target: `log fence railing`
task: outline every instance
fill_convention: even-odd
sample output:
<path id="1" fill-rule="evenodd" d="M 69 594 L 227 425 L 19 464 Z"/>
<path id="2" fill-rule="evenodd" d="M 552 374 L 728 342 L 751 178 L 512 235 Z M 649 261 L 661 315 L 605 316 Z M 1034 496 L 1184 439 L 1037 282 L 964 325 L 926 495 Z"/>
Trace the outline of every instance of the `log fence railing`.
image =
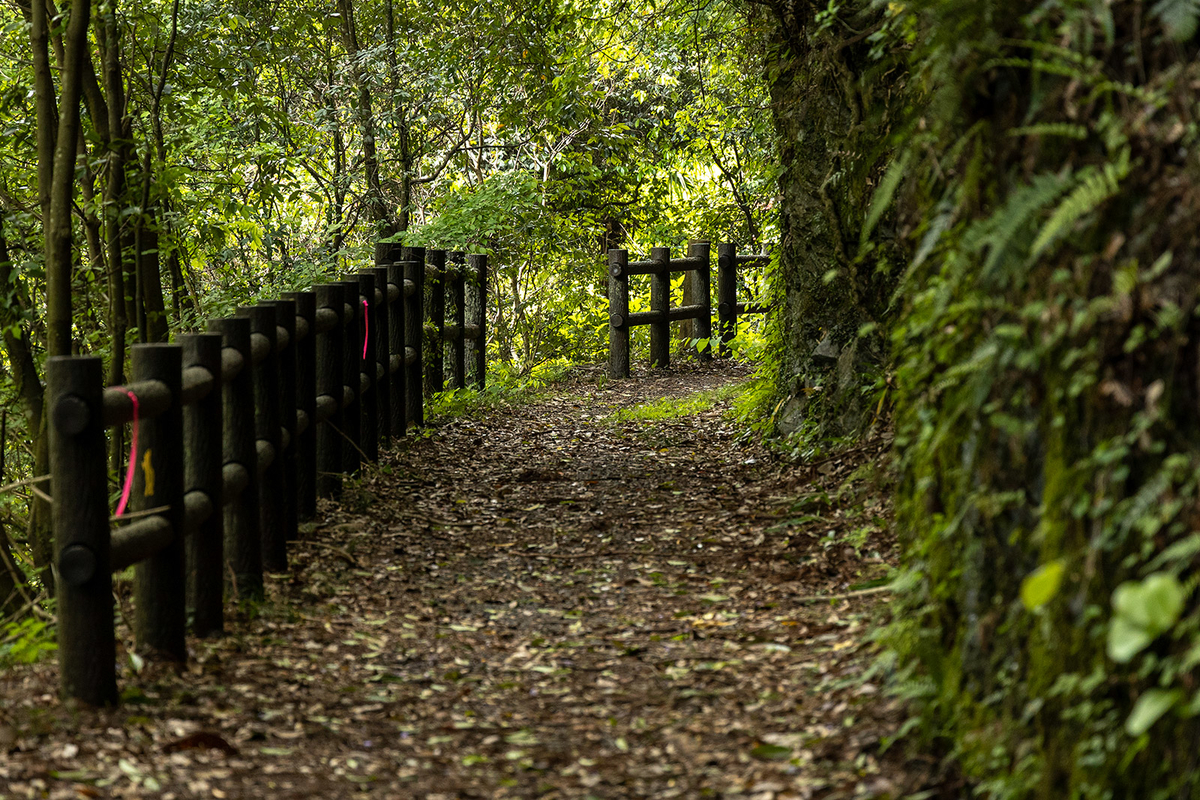
<path id="1" fill-rule="evenodd" d="M 627 378 L 630 374 L 630 328 L 641 325 L 650 326 L 650 366 L 660 368 L 670 366 L 670 322 L 695 319 L 694 334 L 697 340 L 708 341 L 712 339 L 711 274 L 710 243 L 702 241 L 689 242 L 687 257 L 671 259 L 669 247 L 654 247 L 648 260 L 630 262 L 628 250 L 611 248 L 608 253 L 609 345 L 609 375 L 613 378 Z M 762 303 L 738 303 L 737 298 L 737 273 L 739 267 L 766 265 L 767 256 L 738 256 L 736 244 L 719 244 L 718 249 L 718 305 L 720 346 L 718 351 L 723 358 L 730 354 L 729 342 L 736 336 L 738 315 L 768 313 L 772 307 Z M 670 283 L 671 273 L 691 272 L 695 281 L 691 294 L 701 302 L 672 308 L 670 304 Z M 629 276 L 650 275 L 651 311 L 631 312 L 629 308 Z M 701 347 L 697 355 L 703 362 L 712 359 L 712 347 Z"/>
<path id="2" fill-rule="evenodd" d="M 720 342 L 719 351 L 720 357 L 728 357 L 731 353 L 729 342 L 737 335 L 738 315 L 751 314 L 768 314 L 774 309 L 770 303 L 752 302 L 748 303 L 738 302 L 737 296 L 738 274 L 739 268 L 748 267 L 766 268 L 770 257 L 759 255 L 737 255 L 737 244 L 723 243 L 718 245 L 718 306 Z"/>
<path id="3" fill-rule="evenodd" d="M 174 344 L 136 344 L 131 351 L 132 383 L 104 389 L 100 357 L 54 357 L 47 361 L 50 432 L 52 515 L 55 543 L 60 681 L 63 695 L 99 705 L 117 702 L 113 573 L 135 566 L 133 631 L 139 650 L 151 658 L 185 662 L 188 614 L 194 635 L 209 636 L 224 632 L 224 598 L 262 599 L 265 573 L 288 569 L 288 543 L 298 537 L 300 522 L 314 519 L 318 497 L 338 497 L 343 476 L 378 458 L 379 447 L 424 423 L 421 358 L 427 259 L 431 314 L 444 305 L 444 276 L 449 275 L 454 305 L 453 325 L 437 320 L 433 352 L 454 345 L 453 382 L 457 388 L 466 384 L 465 343 L 473 343 L 473 384 L 482 390 L 485 380 L 486 256 L 450 254 L 454 270 L 443 272 L 445 252 L 380 244 L 374 268 L 237 311 L 234 317 L 209 321 L 208 333 L 180 334 Z M 125 515 L 110 519 L 104 429 L 133 424 L 130 501 Z"/>

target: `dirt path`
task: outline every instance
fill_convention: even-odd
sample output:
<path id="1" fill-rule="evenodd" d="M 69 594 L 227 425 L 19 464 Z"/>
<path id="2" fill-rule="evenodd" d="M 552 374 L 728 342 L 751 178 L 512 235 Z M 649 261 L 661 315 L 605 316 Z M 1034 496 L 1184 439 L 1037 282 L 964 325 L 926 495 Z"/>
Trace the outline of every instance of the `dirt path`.
<path id="1" fill-rule="evenodd" d="M 826 502 L 819 491 L 838 486 L 859 464 L 837 458 L 780 477 L 781 468 L 728 419 L 726 396 L 746 372 L 727 367 L 678 369 L 667 375 L 602 386 L 595 373 L 581 373 L 543 402 L 455 420 L 406 443 L 324 512 L 324 523 L 298 543 L 292 573 L 274 578 L 268 603 L 231 621 L 227 639 L 193 642 L 193 659 L 182 676 L 153 665 L 121 677 L 126 703 L 115 711 L 71 710 L 55 700 L 52 663 L 9 669 L 0 679 L 0 796 L 288 798 L 356 796 L 444 798 L 900 797 L 920 783 L 920 764 L 879 763 L 880 741 L 899 725 L 899 714 L 860 673 L 871 662 L 862 639 L 883 592 L 834 603 L 803 600 L 880 578 L 893 546 L 871 521 L 887 511 L 869 497 Z M 664 398 L 686 415 L 646 421 L 620 419 L 615 412 Z"/>

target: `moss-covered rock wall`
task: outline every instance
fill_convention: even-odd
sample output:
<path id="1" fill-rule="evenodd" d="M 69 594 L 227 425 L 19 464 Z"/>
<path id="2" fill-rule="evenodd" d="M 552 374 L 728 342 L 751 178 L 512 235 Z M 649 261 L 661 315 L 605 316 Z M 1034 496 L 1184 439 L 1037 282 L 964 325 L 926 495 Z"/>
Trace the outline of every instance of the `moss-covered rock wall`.
<path id="1" fill-rule="evenodd" d="M 858 432 L 865 425 L 869 403 L 861 389 L 873 379 L 882 364 L 883 340 L 877 335 L 858 336 L 864 327 L 884 318 L 895 277 L 893 248 L 884 235 L 876 238 L 879 245 L 860 250 L 861 234 L 876 184 L 891 150 L 888 135 L 896 120 L 903 89 L 904 59 L 897 52 L 879 48 L 862 32 L 878 28 L 885 14 L 875 3 L 854 1 L 831 15 L 826 5 L 804 0 L 775 0 L 770 4 L 775 23 L 767 76 L 780 149 L 780 256 L 776 274 L 775 299 L 783 309 L 778 319 L 777 386 L 784 399 L 779 422 L 785 433 L 804 425 L 818 435 L 842 436 Z"/>
<path id="2" fill-rule="evenodd" d="M 1028 2 L 921 0 L 899 12 L 915 46 L 908 142 L 898 155 L 908 175 L 893 195 L 913 255 L 897 299 L 903 308 L 892 338 L 898 388 L 896 449 L 902 477 L 897 505 L 906 570 L 892 637 L 907 694 L 919 702 L 927 735 L 946 738 L 985 796 L 1000 798 L 1200 798 L 1200 607 L 1196 604 L 1200 526 L 1200 77 L 1195 34 L 1199 10 L 1194 3 Z"/>

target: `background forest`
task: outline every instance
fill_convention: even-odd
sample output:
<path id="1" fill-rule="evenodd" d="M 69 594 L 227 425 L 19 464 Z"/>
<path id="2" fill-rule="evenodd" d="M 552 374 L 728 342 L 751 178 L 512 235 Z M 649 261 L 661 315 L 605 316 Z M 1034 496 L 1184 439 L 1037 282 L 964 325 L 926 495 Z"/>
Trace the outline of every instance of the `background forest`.
<path id="1" fill-rule="evenodd" d="M 4 479 L 19 480 L 45 474 L 40 367 L 45 355 L 84 352 L 105 355 L 110 384 L 123 382 L 129 342 L 162 340 L 247 303 L 371 264 L 376 243 L 385 240 L 490 254 L 492 358 L 511 374 L 522 375 L 553 359 L 595 360 L 606 343 L 602 254 L 617 243 L 639 253 L 660 242 L 682 247 L 689 238 L 734 241 L 756 253 L 773 226 L 770 122 L 754 24 L 737 4 L 546 3 L 526 9 L 458 4 L 337 2 L 336 6 L 77 2 L 67 7 L 36 1 L 4 5 L 0 107 L 6 145 L 0 153 L 0 275 L 4 336 Z M 29 526 L 23 501 L 9 495 L 1 551 L 30 571 L 48 563 L 49 550 L 36 501 Z M 10 595 L 8 570 L 0 574 L 0 595 Z"/>
<path id="2" fill-rule="evenodd" d="M 775 431 L 818 446 L 856 441 L 870 426 L 894 432 L 894 523 L 905 552 L 893 586 L 899 607 L 880 664 L 913 709 L 912 738 L 954 758 L 985 797 L 1198 798 L 1200 621 L 1195 560 L 1200 551 L 1200 288 L 1196 276 L 1198 20 L 1195 0 L 1000 0 L 643 2 L 571 0 L 516 6 L 339 1 L 322 7 L 186 2 L 137 4 L 19 0 L 5 5 L 0 111 L 6 144 L 0 155 L 0 323 L 4 334 L 5 480 L 43 475 L 41 362 L 48 353 L 103 352 L 112 382 L 122 381 L 128 343 L 159 340 L 261 295 L 301 287 L 371 259 L 376 240 L 466 248 L 492 255 L 492 356 L 522 374 L 551 359 L 596 360 L 604 344 L 602 251 L 709 239 L 777 253 L 769 291 L 780 304 L 763 361 L 762 413 Z M 20 569 L 0 572 L 0 592 L 18 610 L 38 605 L 4 583 L 49 561 L 36 504 L 8 495 L 1 554 Z"/>

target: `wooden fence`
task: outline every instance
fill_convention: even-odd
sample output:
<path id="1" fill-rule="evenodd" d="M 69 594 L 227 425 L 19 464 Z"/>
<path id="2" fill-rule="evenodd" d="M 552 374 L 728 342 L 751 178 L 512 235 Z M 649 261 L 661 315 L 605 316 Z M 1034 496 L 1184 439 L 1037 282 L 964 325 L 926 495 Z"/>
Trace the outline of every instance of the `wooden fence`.
<path id="1" fill-rule="evenodd" d="M 770 257 L 759 255 L 737 255 L 737 244 L 729 243 L 718 244 L 718 306 L 720 341 L 719 355 L 727 358 L 731 353 L 729 343 L 737 334 L 738 316 L 742 314 L 766 314 L 773 310 L 773 305 L 766 303 L 742 303 L 737 300 L 738 271 L 740 267 L 766 267 Z"/>
<path id="2" fill-rule="evenodd" d="M 242 600 L 263 597 L 263 573 L 287 570 L 287 543 L 297 537 L 300 522 L 314 518 L 318 496 L 337 497 L 345 475 L 378 458 L 379 446 L 424 423 L 423 383 L 424 286 L 429 293 L 433 385 L 442 389 L 446 343 L 451 345 L 452 385 L 466 386 L 469 350 L 475 387 L 485 382 L 486 257 L 452 253 L 436 251 L 379 244 L 374 268 L 238 311 L 235 317 L 209 321 L 209 333 L 179 334 L 176 344 L 145 344 L 131 348 L 132 383 L 104 389 L 100 357 L 52 357 L 47 364 L 60 676 L 63 695 L 99 705 L 117 702 L 112 573 L 135 564 L 133 628 L 139 650 L 151 658 L 186 661 L 186 616 L 196 636 L 221 634 L 225 593 Z M 129 471 L 117 516 L 110 518 L 104 429 L 132 423 Z M 445 324 L 446 286 L 450 288 L 453 322 Z"/>
<path id="3" fill-rule="evenodd" d="M 609 249 L 608 254 L 609 343 L 609 375 L 613 378 L 627 378 L 630 374 L 630 328 L 641 325 L 650 325 L 650 366 L 661 368 L 669 367 L 670 349 L 670 322 L 695 319 L 694 335 L 697 340 L 712 340 L 712 328 L 710 243 L 702 241 L 689 242 L 687 257 L 671 259 L 669 247 L 652 247 L 650 259 L 643 261 L 629 261 L 627 249 Z M 737 271 L 739 266 L 766 265 L 765 256 L 737 256 L 736 244 L 719 244 L 718 249 L 718 306 L 721 356 L 729 356 L 729 343 L 736 333 L 738 314 L 766 313 L 772 309 L 768 304 L 737 302 Z M 673 272 L 692 272 L 695 280 L 692 295 L 700 299 L 699 303 L 671 308 L 670 303 L 670 277 Z M 651 310 L 647 312 L 629 312 L 629 276 L 649 275 L 651 280 Z M 712 360 L 712 347 L 704 347 L 698 354 L 701 360 Z"/>

